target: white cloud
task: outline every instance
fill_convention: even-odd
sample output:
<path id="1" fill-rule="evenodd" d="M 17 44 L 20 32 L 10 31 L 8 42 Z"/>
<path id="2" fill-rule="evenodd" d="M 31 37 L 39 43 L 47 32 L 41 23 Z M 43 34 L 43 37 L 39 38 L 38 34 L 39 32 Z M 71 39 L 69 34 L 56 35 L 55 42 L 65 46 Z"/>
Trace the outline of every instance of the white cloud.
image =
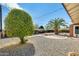
<path id="1" fill-rule="evenodd" d="M 23 10 L 23 8 L 22 8 L 16 3 L 3 3 L 2 5 L 6 6 L 10 9 L 14 9 L 15 8 Z"/>

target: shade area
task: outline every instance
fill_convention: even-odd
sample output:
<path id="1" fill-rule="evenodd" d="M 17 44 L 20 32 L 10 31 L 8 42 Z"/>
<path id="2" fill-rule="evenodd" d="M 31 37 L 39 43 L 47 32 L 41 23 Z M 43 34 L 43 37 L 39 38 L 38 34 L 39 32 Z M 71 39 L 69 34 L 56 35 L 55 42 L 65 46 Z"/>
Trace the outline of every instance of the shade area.
<path id="1" fill-rule="evenodd" d="M 74 23 L 79 23 L 79 4 L 77 3 L 72 3 L 74 4 L 70 3 L 65 3 L 64 5 L 67 11 L 71 18 L 73 24 Z"/>

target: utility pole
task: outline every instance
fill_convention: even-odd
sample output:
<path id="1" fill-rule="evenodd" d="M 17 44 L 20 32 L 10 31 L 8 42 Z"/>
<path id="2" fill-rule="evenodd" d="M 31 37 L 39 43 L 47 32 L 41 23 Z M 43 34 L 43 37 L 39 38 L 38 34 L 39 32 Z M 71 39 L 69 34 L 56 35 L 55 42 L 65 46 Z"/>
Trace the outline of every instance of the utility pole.
<path id="1" fill-rule="evenodd" d="M 1 39 L 2 29 L 2 8 L 0 3 L 0 37 Z"/>

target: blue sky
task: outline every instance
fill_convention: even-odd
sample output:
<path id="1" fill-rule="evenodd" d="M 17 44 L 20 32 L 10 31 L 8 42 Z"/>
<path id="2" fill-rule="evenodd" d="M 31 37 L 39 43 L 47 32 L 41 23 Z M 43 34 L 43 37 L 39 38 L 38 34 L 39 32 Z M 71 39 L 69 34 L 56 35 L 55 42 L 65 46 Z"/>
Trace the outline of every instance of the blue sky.
<path id="1" fill-rule="evenodd" d="M 18 5 L 31 15 L 34 23 L 39 25 L 39 26 L 43 25 L 43 26 L 47 24 L 49 20 L 56 18 L 63 18 L 66 22 L 67 24 L 68 22 L 68 26 L 71 22 L 71 20 L 69 16 L 61 4 L 59 3 L 55 4 L 57 3 L 19 3 Z M 5 6 L 2 6 L 2 11 L 3 25 L 3 29 L 4 27 L 4 20 L 10 10 L 8 10 L 10 9 Z"/>

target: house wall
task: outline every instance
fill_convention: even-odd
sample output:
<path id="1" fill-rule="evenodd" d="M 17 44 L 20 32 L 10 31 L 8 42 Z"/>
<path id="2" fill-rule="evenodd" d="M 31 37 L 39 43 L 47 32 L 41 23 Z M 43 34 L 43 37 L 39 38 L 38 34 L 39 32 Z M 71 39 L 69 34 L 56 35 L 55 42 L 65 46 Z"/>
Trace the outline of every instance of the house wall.
<path id="1" fill-rule="evenodd" d="M 76 37 L 75 31 L 75 27 L 78 26 L 79 26 L 79 22 L 78 24 L 71 24 L 70 27 L 69 32 L 70 30 L 70 36 L 72 37 Z"/>
<path id="2" fill-rule="evenodd" d="M 73 25 L 70 25 L 70 30 L 69 28 L 70 36 L 73 37 Z"/>

